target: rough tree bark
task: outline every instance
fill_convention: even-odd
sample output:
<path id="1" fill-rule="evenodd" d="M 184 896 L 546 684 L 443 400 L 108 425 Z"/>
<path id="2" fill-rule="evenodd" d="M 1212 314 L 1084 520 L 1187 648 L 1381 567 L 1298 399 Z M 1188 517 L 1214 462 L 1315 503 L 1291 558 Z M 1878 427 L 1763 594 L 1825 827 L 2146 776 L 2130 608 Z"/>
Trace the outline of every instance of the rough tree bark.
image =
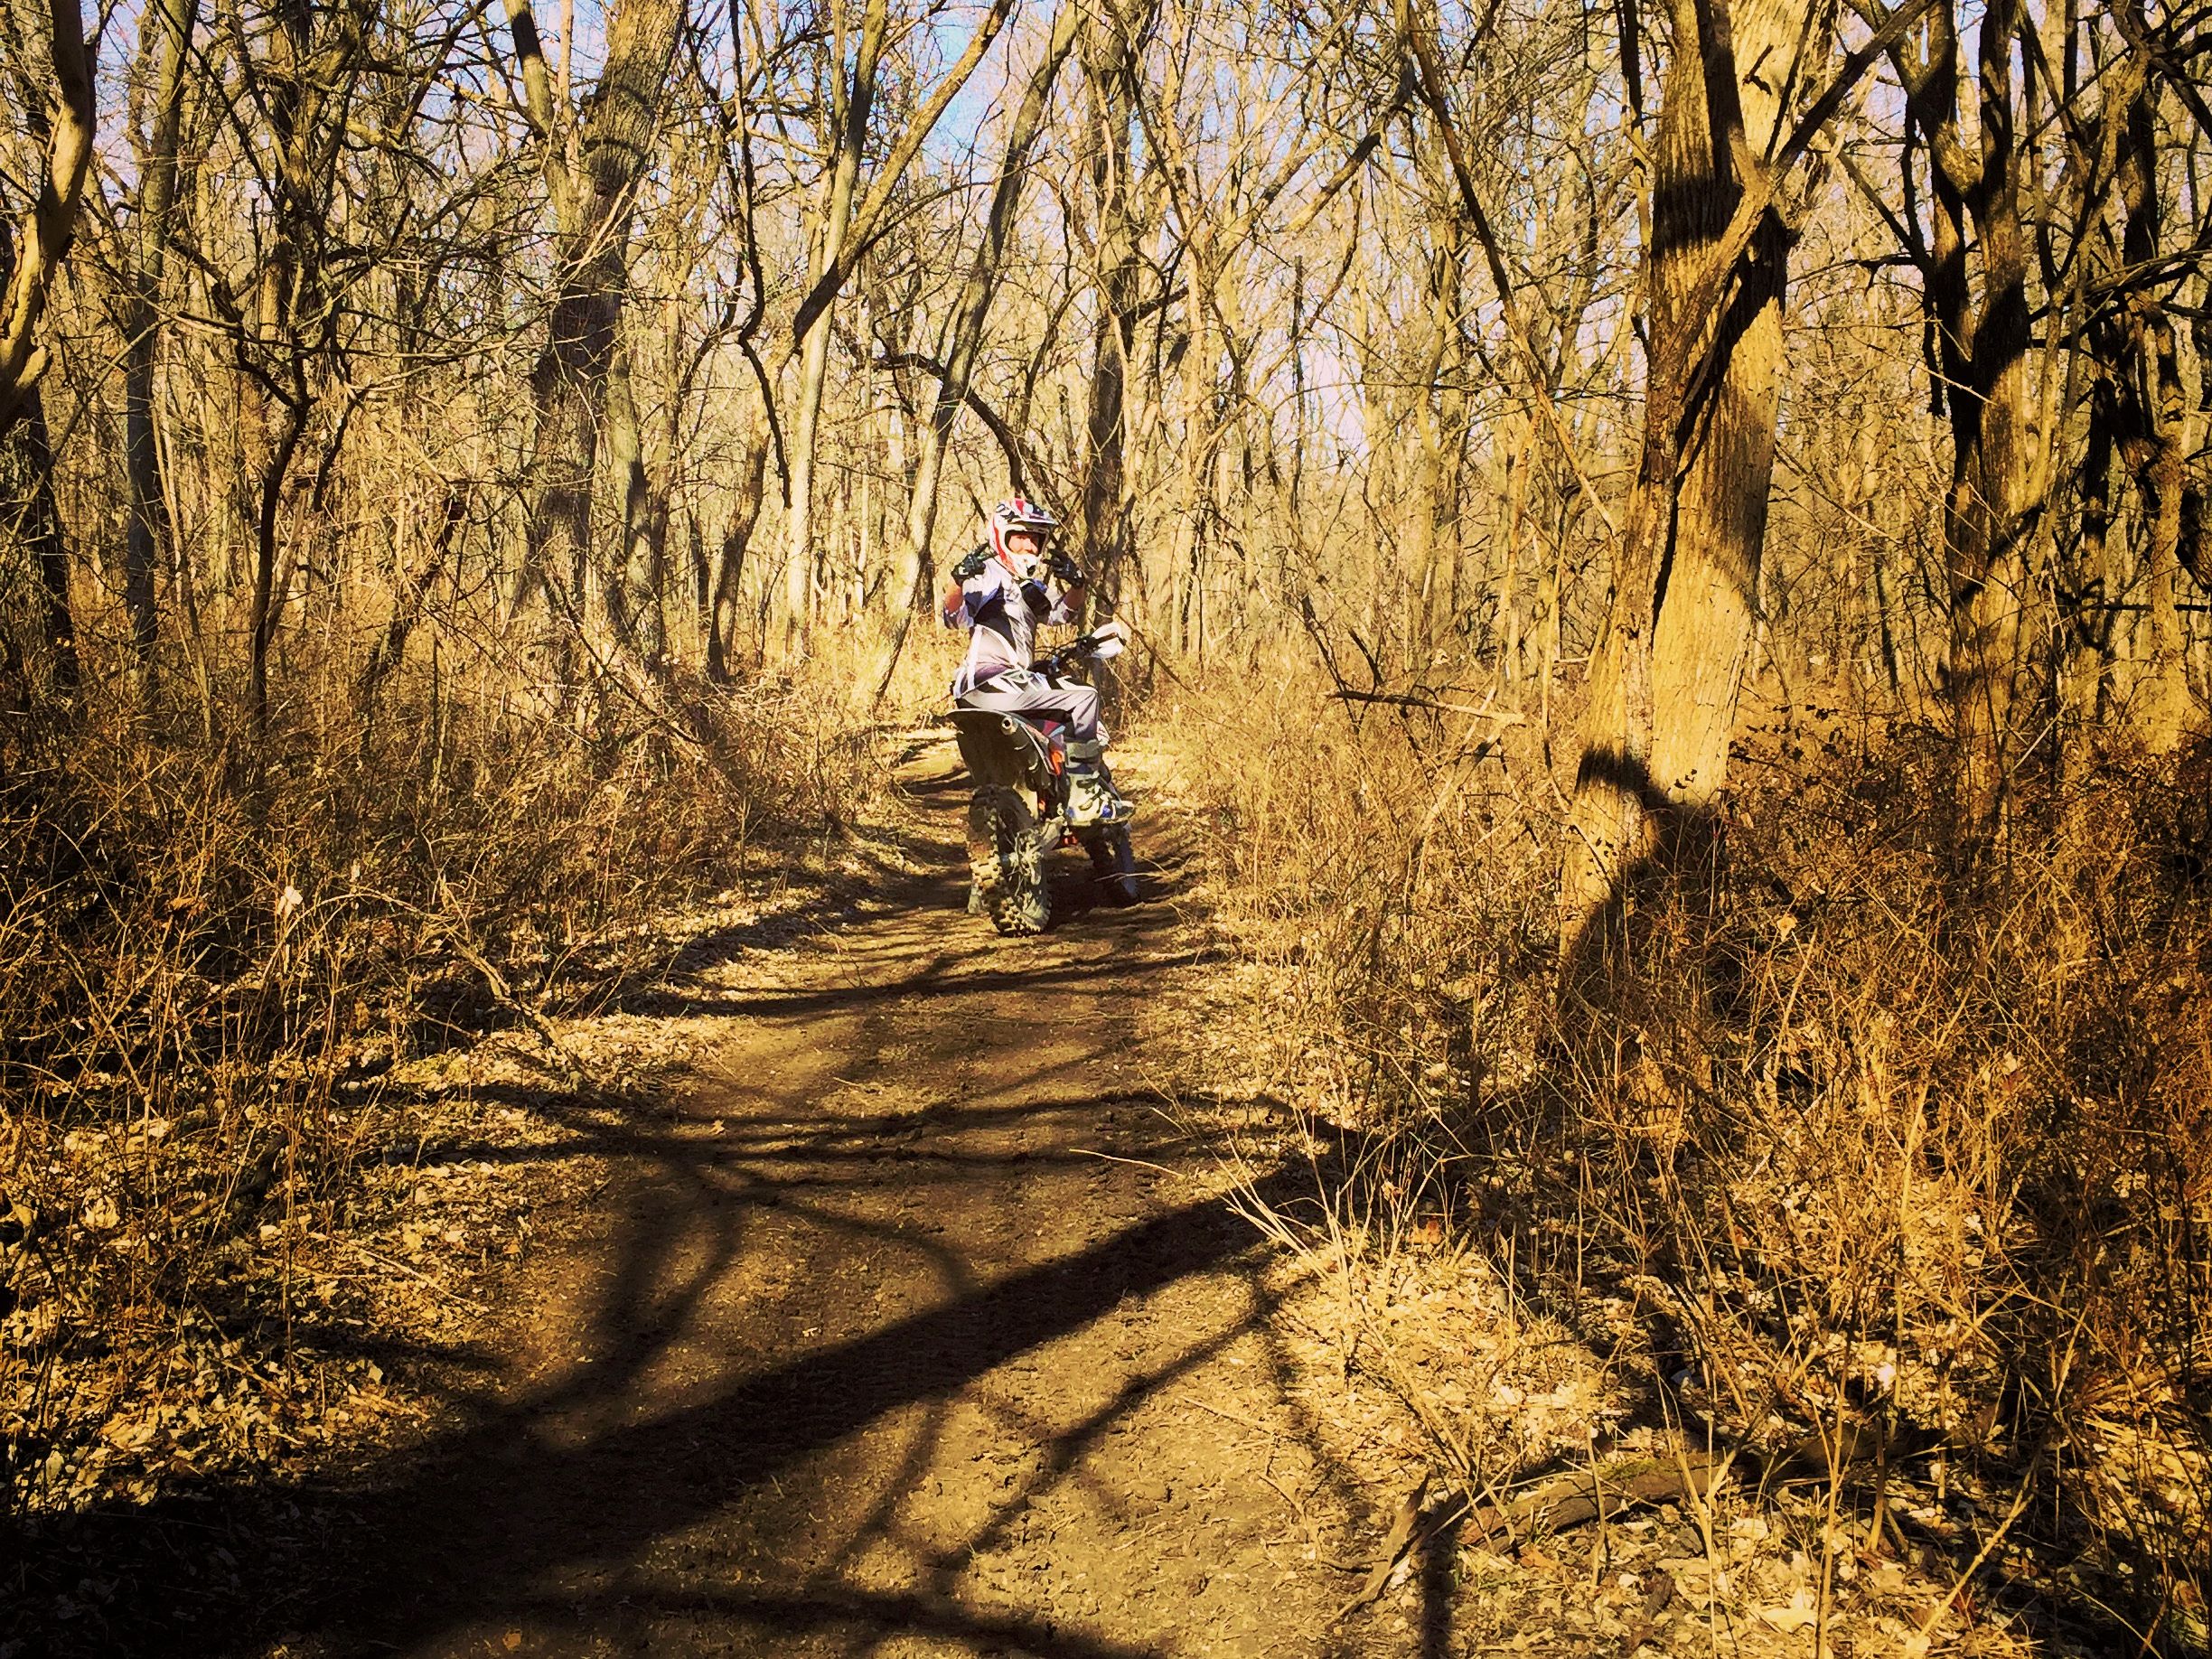
<path id="1" fill-rule="evenodd" d="M 1924 40 L 1911 49 L 1900 43 L 1889 52 L 1906 92 L 1909 132 L 1904 166 L 1911 172 L 1916 146 L 1927 156 L 1929 223 L 1925 233 L 1912 227 L 1935 351 L 1934 370 L 1953 440 L 1953 465 L 1943 524 L 1950 623 L 1945 680 L 1956 733 L 1955 803 L 1968 849 L 1985 845 L 2000 830 L 2010 764 L 2027 583 L 2026 548 L 2038 509 L 2039 448 L 2027 288 L 2029 246 L 2021 223 L 2012 58 L 2023 15 L 2020 0 L 1992 0 L 1979 22 L 1977 148 L 1969 149 L 1960 121 L 1961 48 L 1951 0 L 1932 6 Z M 1980 254 L 1979 304 L 1970 264 L 1970 249 Z"/>
<path id="2" fill-rule="evenodd" d="M 1099 215 L 1093 276 L 1099 297 L 1085 413 L 1086 462 L 1079 506 L 1078 558 L 1090 577 L 1091 602 L 1100 615 L 1118 613 L 1129 546 L 1128 388 L 1137 334 L 1143 270 L 1141 235 L 1132 189 L 1138 126 L 1136 65 L 1158 13 L 1156 2 L 1090 18 L 1083 36 L 1083 55 L 1090 103 L 1092 155 L 1090 173 Z M 1114 688 L 1111 664 L 1097 670 L 1102 692 L 1111 699 Z"/>
<path id="3" fill-rule="evenodd" d="M 783 648 L 787 658 L 804 653 L 812 608 L 815 569 L 812 501 L 817 427 L 825 382 L 833 318 L 833 304 L 825 304 L 802 338 L 797 408 L 792 424 L 790 511 L 786 523 Z M 861 162 L 876 94 L 877 66 L 888 29 L 888 0 L 866 0 L 848 86 L 839 89 L 836 145 L 820 214 L 812 237 L 811 279 L 817 282 L 839 265 L 850 229 Z"/>
<path id="4" fill-rule="evenodd" d="M 142 662 L 152 656 L 158 628 L 155 575 L 165 520 L 165 501 L 154 417 L 159 324 L 177 173 L 177 150 L 186 85 L 185 65 L 196 14 L 195 0 L 155 0 L 142 18 L 142 54 L 147 65 L 151 94 L 150 119 L 138 155 L 141 183 L 134 225 L 137 245 L 132 288 L 126 312 L 127 353 L 125 370 L 126 459 L 131 501 L 125 563 L 125 601 L 135 647 Z"/>
<path id="5" fill-rule="evenodd" d="M 91 61 L 85 41 L 80 6 L 73 0 L 50 0 L 48 54 L 53 79 L 43 114 L 46 171 L 34 202 L 9 247 L 0 248 L 6 267 L 5 292 L 0 294 L 0 439 L 28 413 L 27 401 L 48 363 L 48 352 L 35 337 L 52 286 L 71 242 L 91 152 L 95 117 Z"/>
<path id="6" fill-rule="evenodd" d="M 735 678 L 736 639 L 746 553 L 764 501 L 766 465 L 772 442 L 764 415 L 755 426 L 742 447 L 734 479 L 734 498 L 716 556 L 708 618 L 707 674 L 715 684 L 729 684 Z"/>
<path id="7" fill-rule="evenodd" d="M 554 212 L 557 287 L 547 341 L 530 377 L 536 423 L 524 563 L 514 595 L 518 605 L 538 584 L 565 584 L 567 601 L 580 614 L 595 579 L 616 641 L 656 667 L 652 640 L 638 638 L 635 623 L 658 608 L 650 569 L 634 568 L 631 554 L 640 529 L 633 505 L 643 499 L 642 454 L 633 406 L 626 395 L 609 396 L 618 351 L 635 188 L 647 165 L 684 6 L 683 0 L 623 0 L 607 17 L 607 63 L 579 124 L 565 103 L 558 108 L 529 0 L 509 0 L 508 12 L 516 61 Z M 616 556 L 599 567 L 591 536 L 591 507 L 604 429 L 621 474 L 623 532 Z"/>
<path id="8" fill-rule="evenodd" d="M 1651 183 L 1650 240 L 1645 272 L 1650 353 L 1643 445 L 1603 637 L 1593 661 L 1584 738 L 1561 877 L 1561 951 L 1569 963 L 1604 944 L 1636 871 L 1706 821 L 1721 786 L 1751 623 L 1773 460 L 1786 239 L 1770 183 L 1785 70 L 1802 33 L 1797 9 L 1774 0 L 1727 8 L 1707 0 L 1673 0 L 1673 50 L 1664 69 Z"/>
<path id="9" fill-rule="evenodd" d="M 2125 346 L 2125 360 L 2114 367 L 2126 416 L 2120 424 L 2121 445 L 2144 510 L 2150 653 L 2137 678 L 2133 718 L 2145 744 L 2153 753 L 2170 753 L 2180 745 L 2192 709 L 2186 672 L 2187 637 L 2179 610 L 2188 414 L 2175 324 L 2156 285 L 2137 278 L 2123 300 L 2117 331 Z M 2114 10 L 2132 50 L 2135 72 L 2120 123 L 2119 195 L 2125 211 L 2121 256 L 2129 274 L 2149 272 L 2164 251 L 2158 150 L 2159 107 L 2164 83 L 2148 61 L 2149 25 L 2139 0 L 2123 0 Z"/>

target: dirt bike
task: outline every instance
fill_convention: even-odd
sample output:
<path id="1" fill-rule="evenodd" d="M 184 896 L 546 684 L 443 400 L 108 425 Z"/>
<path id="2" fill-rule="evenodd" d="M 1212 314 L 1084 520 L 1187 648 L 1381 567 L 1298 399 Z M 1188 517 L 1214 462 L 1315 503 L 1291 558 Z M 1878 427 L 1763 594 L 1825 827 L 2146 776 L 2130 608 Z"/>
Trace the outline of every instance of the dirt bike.
<path id="1" fill-rule="evenodd" d="M 970 914 L 989 914 L 1000 934 L 1023 937 L 1042 933 L 1052 919 L 1046 858 L 1055 848 L 1081 845 L 1105 899 L 1117 906 L 1136 904 L 1139 894 L 1127 820 L 1082 827 L 1068 822 L 1070 789 L 1063 724 L 1040 716 L 1023 717 L 956 707 L 949 716 L 962 760 L 976 785 L 969 807 L 967 839 L 971 879 Z M 1119 623 L 1111 622 L 1031 664 L 1031 672 L 1055 680 L 1085 661 L 1108 660 L 1120 652 L 1126 641 Z"/>

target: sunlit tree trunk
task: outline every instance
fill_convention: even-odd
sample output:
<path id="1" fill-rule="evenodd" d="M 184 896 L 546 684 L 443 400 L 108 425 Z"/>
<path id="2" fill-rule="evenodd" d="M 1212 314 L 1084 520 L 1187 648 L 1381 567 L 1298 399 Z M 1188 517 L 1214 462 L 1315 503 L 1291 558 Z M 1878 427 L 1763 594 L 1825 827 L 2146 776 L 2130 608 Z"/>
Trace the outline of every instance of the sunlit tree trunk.
<path id="1" fill-rule="evenodd" d="M 653 530 L 653 492 L 648 478 L 642 430 L 628 345 L 619 328 L 608 367 L 605 402 L 609 471 L 617 487 L 619 566 L 608 573 L 608 609 L 617 638 L 626 642 L 647 674 L 658 677 L 665 668 L 666 642 L 664 539 Z"/>
<path id="2" fill-rule="evenodd" d="M 804 653 L 812 605 L 816 560 L 813 546 L 813 473 L 818 425 L 827 372 L 834 304 L 827 302 L 804 335 L 791 443 L 791 510 L 786 521 L 783 646 L 787 657 Z M 888 26 L 888 0 L 866 0 L 848 87 L 840 88 L 837 143 L 819 217 L 811 240 L 814 250 L 811 276 L 816 282 L 837 267 L 845 251 L 876 87 L 877 67 Z"/>
<path id="3" fill-rule="evenodd" d="M 1501 680 L 1509 686 L 1523 676 L 1520 657 L 1523 641 L 1522 614 L 1519 603 L 1520 547 L 1528 516 L 1527 502 L 1534 449 L 1533 416 L 1519 416 L 1500 422 L 1494 441 L 1504 475 L 1500 492 L 1495 536 L 1497 565 L 1493 595 L 1493 621 Z"/>
<path id="4" fill-rule="evenodd" d="M 1034 145 L 1061 65 L 1072 51 L 1083 13 L 1073 4 L 1061 6 L 1044 55 L 1026 84 L 1013 119 L 980 242 L 972 259 L 952 318 L 951 337 L 943 355 L 944 369 L 927 425 L 922 427 L 914 488 L 909 508 L 901 616 L 877 689 L 878 700 L 886 689 L 913 617 L 931 604 L 928 589 L 944 451 L 953 422 L 967 396 L 986 331 Z"/>
<path id="5" fill-rule="evenodd" d="M 1949 511 L 1952 629 L 1948 666 L 1952 697 L 1959 717 L 1964 815 L 1979 838 L 2000 829 L 2014 750 L 2013 727 L 2020 670 L 2036 464 L 2028 281 L 2030 250 L 2019 211 L 2019 139 L 2013 129 L 2012 53 L 2021 13 L 2020 0 L 1999 0 L 1985 10 L 1979 30 L 1980 156 L 1971 198 L 1982 253 L 1982 293 L 1972 336 L 1969 396 L 1974 406 L 1966 427 L 1973 442 L 1964 451 Z"/>
<path id="6" fill-rule="evenodd" d="M 1094 146 L 1090 173 L 1099 216 L 1094 276 L 1099 296 L 1085 412 L 1086 453 L 1077 537 L 1080 560 L 1091 577 L 1091 601 L 1101 614 L 1119 612 L 1129 550 L 1129 385 L 1137 337 L 1137 314 L 1143 272 L 1141 237 L 1131 191 L 1138 120 L 1135 64 L 1158 9 L 1146 4 L 1127 14 L 1092 16 L 1085 24 L 1083 49 Z M 1098 680 L 1111 700 L 1114 687 L 1110 665 L 1101 664 Z"/>
<path id="7" fill-rule="evenodd" d="M 2058 692 L 2061 724 L 2058 735 L 2063 814 L 2069 830 L 2084 828 L 2085 790 L 2094 761 L 2112 626 L 2109 539 L 2113 522 L 2114 398 L 2101 374 L 2091 394 L 2085 456 L 2080 473 L 2077 539 L 2064 573 L 2062 659 Z"/>
<path id="8" fill-rule="evenodd" d="M 1786 241 L 1776 215 L 1748 192 L 1765 183 L 1743 174 L 1745 156 L 1767 156 L 1778 117 L 1772 65 L 1786 61 L 1802 30 L 1797 12 L 1776 0 L 1722 11 L 1707 0 L 1673 0 L 1673 50 L 1664 73 L 1651 185 L 1651 236 L 1645 273 L 1650 348 L 1643 445 L 1603 636 L 1595 655 L 1562 877 L 1561 950 L 1570 961 L 1600 946 L 1637 870 L 1707 822 L 1722 783 L 1752 619 L 1773 462 Z"/>
<path id="9" fill-rule="evenodd" d="M 635 185 L 649 163 L 676 39 L 684 15 L 683 0 L 624 0 L 608 17 L 606 65 L 580 123 L 553 101 L 553 85 L 528 0 L 508 0 L 513 45 L 528 110 L 539 144 L 556 224 L 557 290 L 547 342 L 532 371 L 531 390 L 536 417 L 524 564 L 516 593 L 518 603 L 538 582 L 566 583 L 567 603 L 581 615 L 586 592 L 595 579 L 618 642 L 651 662 L 651 642 L 637 637 L 635 624 L 659 605 L 651 568 L 633 569 L 632 552 L 642 522 L 634 507 L 643 501 L 642 446 L 632 398 L 609 394 L 620 342 Z M 601 568 L 592 551 L 591 506 L 605 429 L 623 505 L 617 555 Z"/>
<path id="10" fill-rule="evenodd" d="M 139 149 L 140 188 L 135 223 L 137 244 L 134 294 L 126 312 L 127 355 L 125 373 L 126 457 L 130 492 L 130 515 L 127 535 L 124 595 L 135 647 L 143 660 L 152 652 L 157 635 L 155 575 L 164 520 L 164 495 L 154 417 L 159 325 L 177 169 L 177 148 L 186 84 L 186 61 L 196 10 L 194 0 L 158 0 L 146 7 L 141 24 L 142 55 L 149 67 L 151 114 L 145 139 Z"/>
<path id="11" fill-rule="evenodd" d="M 717 684 L 727 684 L 736 678 L 736 640 L 746 556 L 764 501 L 766 467 L 772 438 L 764 417 L 755 421 L 745 436 L 733 481 L 735 495 L 716 555 L 708 607 L 707 673 Z"/>
<path id="12" fill-rule="evenodd" d="M 1978 145 L 1970 149 L 1959 118 L 1960 44 L 1952 5 L 1944 0 L 1929 11 L 1925 40 L 1916 52 L 1898 48 L 1890 54 L 1906 89 L 1908 128 L 1927 158 L 1929 225 L 1919 248 L 1936 374 L 1952 438 L 1953 467 L 1944 515 L 1949 630 L 1945 680 L 1955 732 L 1954 806 L 1968 850 L 1985 845 L 2001 829 L 2010 766 L 2028 581 L 2027 544 L 2039 504 L 2040 456 L 2036 376 L 2029 356 L 2029 245 L 2020 214 L 2020 149 L 2011 63 L 2022 17 L 2020 0 L 1993 0 L 1978 28 Z M 1979 254 L 1978 297 L 1970 260 Z"/>
<path id="13" fill-rule="evenodd" d="M 2192 710 L 2186 674 L 2187 638 L 2179 608 L 2188 408 L 2179 369 L 2177 331 L 2158 287 L 2142 282 L 2126 296 L 2119 327 L 2129 360 L 2119 368 L 2132 418 L 2124 423 L 2123 451 L 2136 478 L 2146 532 L 2148 661 L 2140 666 L 2132 715 L 2145 745 L 2155 753 L 2168 753 L 2179 746 Z M 2118 185 L 2125 213 L 2122 258 L 2129 272 L 2148 271 L 2163 252 L 2158 147 L 2160 81 L 2139 55 L 2121 127 L 2123 136 Z M 2140 0 L 2122 0 L 2132 36 L 2141 42 L 2148 32 Z"/>
<path id="14" fill-rule="evenodd" d="M 1460 498 L 1467 423 L 1467 401 L 1459 349 L 1463 220 L 1450 214 L 1437 226 L 1438 246 L 1430 252 L 1427 297 L 1432 338 L 1428 389 L 1421 400 L 1420 483 L 1414 530 L 1420 551 L 1412 570 L 1427 600 L 1420 629 L 1424 655 L 1450 648 L 1457 632 L 1459 603 Z"/>
<path id="15" fill-rule="evenodd" d="M 48 9 L 48 59 L 54 83 L 46 89 L 44 160 L 47 171 L 23 223 L 0 254 L 6 268 L 5 292 L 0 294 L 0 438 L 25 414 L 27 398 L 48 365 L 49 354 L 36 337 L 52 286 L 73 238 L 92 145 L 95 116 L 90 58 L 86 47 L 81 10 L 74 0 L 52 0 Z"/>
<path id="16" fill-rule="evenodd" d="M 1180 445 L 1177 457 L 1173 534 L 1167 584 L 1172 612 L 1172 643 L 1177 654 L 1204 659 L 1206 481 L 1218 436 L 1214 412 L 1219 349 L 1214 333 L 1215 312 L 1210 295 L 1218 276 L 1211 237 L 1200 230 L 1184 251 L 1190 273 L 1186 313 L 1187 332 L 1180 346 Z"/>
<path id="17" fill-rule="evenodd" d="M 0 444 L 14 438 L 23 456 L 22 492 L 14 529 L 36 568 L 40 626 L 46 646 L 48 680 L 56 697 L 67 700 L 79 689 L 80 664 L 70 594 L 68 558 L 53 483 L 53 455 L 38 387 L 51 357 L 37 337 L 61 262 L 72 242 L 92 145 L 95 114 L 90 55 L 86 49 L 81 13 L 75 0 L 52 0 L 48 8 L 47 61 L 53 78 L 43 109 L 45 175 L 21 230 L 0 223 L 0 269 L 5 272 L 5 292 L 0 294 Z"/>

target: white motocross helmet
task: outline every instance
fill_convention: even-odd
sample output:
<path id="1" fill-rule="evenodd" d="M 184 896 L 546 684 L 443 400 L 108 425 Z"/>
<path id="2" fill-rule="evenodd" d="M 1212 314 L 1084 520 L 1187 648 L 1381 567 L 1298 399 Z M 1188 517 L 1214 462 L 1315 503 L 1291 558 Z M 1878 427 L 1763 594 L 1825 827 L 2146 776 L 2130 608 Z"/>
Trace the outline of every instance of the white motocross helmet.
<path id="1" fill-rule="evenodd" d="M 1014 531 L 1027 531 L 1036 536 L 1041 547 L 1059 527 L 1056 517 L 1018 495 L 998 504 L 990 513 L 987 530 L 994 557 L 1018 578 L 1025 581 L 1041 579 L 1045 567 L 1041 556 L 1019 554 L 1008 547 L 1007 537 Z"/>

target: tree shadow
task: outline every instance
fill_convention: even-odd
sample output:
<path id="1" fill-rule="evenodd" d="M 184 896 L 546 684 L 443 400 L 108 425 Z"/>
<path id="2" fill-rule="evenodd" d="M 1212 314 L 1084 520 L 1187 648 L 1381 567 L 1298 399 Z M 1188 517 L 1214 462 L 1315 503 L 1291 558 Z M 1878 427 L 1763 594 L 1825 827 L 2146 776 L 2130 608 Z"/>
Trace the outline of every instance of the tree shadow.
<path id="1" fill-rule="evenodd" d="M 1451 1508 L 1431 1524 L 1420 1543 L 1418 1554 L 1420 1588 L 1420 1640 L 1421 1659 L 1449 1659 L 1455 1650 L 1452 1642 L 1458 1576 L 1458 1540 L 1464 1519 L 1457 1500 L 1451 1500 Z"/>
<path id="2" fill-rule="evenodd" d="M 1153 1401 L 1241 1343 L 1270 1341 L 1255 1235 L 1231 1202 L 1169 1201 L 1129 1160 L 1177 1155 L 1151 1123 L 1155 1096 L 1116 1072 L 1149 976 L 1182 961 L 1167 906 L 1094 913 L 1052 949 L 999 942 L 980 919 L 925 921 L 836 942 L 847 984 L 715 984 L 635 998 L 633 1010 L 730 1018 L 753 1034 L 745 1069 L 705 1078 L 689 1102 L 483 1087 L 483 1104 L 523 1104 L 559 1131 L 552 1144 L 506 1148 L 455 1138 L 414 1146 L 414 1160 L 608 1168 L 614 1184 L 559 1252 L 560 1306 L 520 1309 L 511 1330 L 445 1353 L 367 1337 L 361 1347 L 434 1392 L 438 1427 L 359 1464 L 303 1479 L 202 1480 L 144 1504 L 112 1504 L 72 1521 L 8 1528 L 5 1636 L 36 1652 L 245 1655 L 282 1643 L 314 1654 L 481 1652 L 521 1631 L 531 1650 L 859 1652 L 903 1636 L 956 1650 L 1135 1659 L 1159 1645 L 1062 1616 L 1046 1598 L 979 1597 L 973 1570 L 1050 1494 L 1135 1523 L 1094 1454 Z M 912 1498 L 973 1445 L 1022 1447 L 1032 1467 L 975 1514 L 917 1516 Z M 1007 1378 L 1073 1342 L 1092 1373 L 1036 1411 L 1008 1401 Z M 1289 1203 L 1295 1175 L 1268 1171 L 1258 1190 Z M 1296 1419 L 1283 1356 L 1269 1346 L 1277 1392 Z M 1125 1357 L 1108 1337 L 1119 1322 L 1147 1333 Z M 900 891 L 944 896 L 946 878 L 930 875 Z M 917 1092 L 916 1055 L 940 1082 Z"/>
<path id="3" fill-rule="evenodd" d="M 858 1239 L 866 1231 L 839 1207 L 848 1195 L 826 1175 L 795 1185 L 761 1176 L 745 1153 L 680 1166 L 661 1143 L 656 1174 L 667 1180 L 626 1216 L 579 1364 L 503 1397 L 478 1385 L 455 1398 L 464 1420 L 425 1443 L 391 1454 L 349 1482 L 204 1487 L 139 1507 L 113 1506 L 69 1526 L 18 1535 L 13 1588 L 25 1597 L 70 1598 L 82 1585 L 115 1587 L 106 1606 L 87 1596 L 74 1613 L 89 1650 L 245 1653 L 269 1632 L 182 1626 L 175 1615 L 203 1600 L 220 1605 L 196 1541 L 252 1538 L 277 1516 L 343 1514 L 344 1565 L 284 1619 L 337 1650 L 434 1647 L 458 1626 L 527 1619 L 548 1599 L 588 1626 L 595 1597 L 576 1598 L 574 1573 L 631 1561 L 879 1420 L 914 1406 L 940 1410 L 977 1379 L 1177 1279 L 1225 1268 L 1251 1246 L 1249 1228 L 1222 1202 L 1188 1204 L 1127 1226 L 1079 1252 L 987 1280 L 952 1242 L 911 1223 L 876 1231 L 933 1262 L 951 1290 L 941 1303 L 734 1375 L 637 1421 L 631 1410 L 647 1373 L 696 1326 L 704 1298 L 748 1244 L 773 1246 L 794 1219 Z M 723 1598 L 718 1614 L 789 1634 L 825 1626 L 913 1629 L 1040 1653 L 1101 1654 L 1140 1651 L 1012 1619 L 978 1622 L 953 1600 L 945 1561 L 926 1591 L 875 1598 L 826 1587 L 820 1595 Z M 1106 1412 L 1053 1437 L 1048 1472 L 1073 1468 L 1083 1446 L 1155 1391 L 1251 1326 L 1242 1322 L 1165 1366 L 1127 1380 Z M 238 1588 L 248 1604 L 285 1607 L 299 1590 L 290 1570 L 266 1576 L 242 1560 Z M 1007 1165 L 979 1157 L 951 1178 L 994 1183 Z M 548 1424 L 590 1424 L 580 1439 L 548 1439 Z M 808 1124 L 807 1133 L 832 1141 L 855 1125 Z M 951 1558 L 989 1542 L 987 1526 Z M 788 1148 L 784 1160 L 819 1156 L 814 1148 Z M 79 1646 L 59 1630 L 56 1650 Z"/>

